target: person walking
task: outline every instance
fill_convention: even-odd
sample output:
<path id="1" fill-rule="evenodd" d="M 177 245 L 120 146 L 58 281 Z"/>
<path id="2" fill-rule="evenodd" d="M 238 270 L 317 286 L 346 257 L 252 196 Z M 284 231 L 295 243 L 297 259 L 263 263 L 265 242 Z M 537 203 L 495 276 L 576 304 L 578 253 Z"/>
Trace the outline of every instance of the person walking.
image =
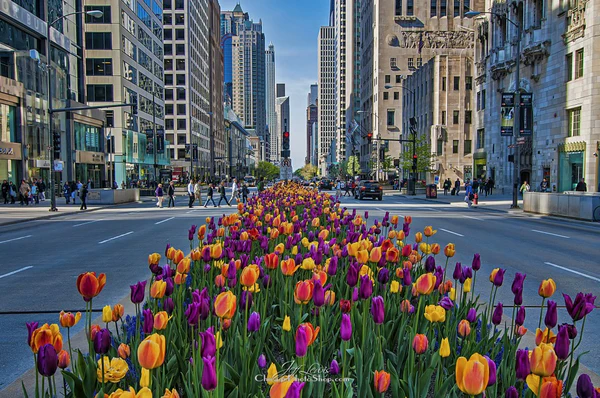
<path id="1" fill-rule="evenodd" d="M 187 191 L 189 198 L 188 206 L 189 208 L 193 208 L 194 200 L 195 202 L 194 180 L 192 179 L 191 178 L 187 187 Z"/>
<path id="2" fill-rule="evenodd" d="M 37 179 L 34 179 L 34 181 L 31 187 L 31 192 L 32 202 L 36 204 L 39 204 L 38 186 L 38 182 Z"/>
<path id="3" fill-rule="evenodd" d="M 338 179 L 336 182 L 336 187 L 335 185 L 336 191 L 336 195 L 338 198 L 341 197 L 341 183 Z"/>
<path id="4" fill-rule="evenodd" d="M 175 207 L 175 191 L 174 182 L 172 181 L 170 181 L 169 185 L 167 188 L 167 194 L 169 198 L 168 207 L 169 208 L 171 207 Z"/>
<path id="5" fill-rule="evenodd" d="M 215 208 L 217 206 L 213 198 L 214 192 L 214 185 L 215 184 L 211 183 L 208 185 L 207 198 L 206 202 L 204 205 L 205 208 L 207 208 L 207 205 L 209 201 L 213 201 L 212 202 Z"/>
<path id="6" fill-rule="evenodd" d="M 587 192 L 587 185 L 585 182 L 584 178 L 581 178 L 581 179 L 578 183 L 575 190 L 579 192 Z"/>
<path id="7" fill-rule="evenodd" d="M 7 180 L 4 180 L 1 187 L 1 191 L 2 197 L 4 200 L 4 204 L 8 204 L 10 186 Z"/>
<path id="8" fill-rule="evenodd" d="M 158 184 L 158 186 L 155 191 L 156 199 L 157 197 L 157 202 L 156 206 L 160 208 L 164 208 L 163 207 L 164 194 L 162 184 Z"/>
<path id="9" fill-rule="evenodd" d="M 80 210 L 87 210 L 87 206 L 86 201 L 88 193 L 88 189 L 87 184 L 86 185 L 82 185 L 82 187 L 80 191 L 79 190 L 79 194 L 81 202 Z"/>
<path id="10" fill-rule="evenodd" d="M 45 201 L 45 196 L 46 186 L 45 182 L 41 179 L 39 180 L 38 181 L 38 187 L 39 197 L 41 201 Z"/>
<path id="11" fill-rule="evenodd" d="M 71 203 L 70 202 L 71 195 L 70 191 L 70 187 L 68 182 L 65 182 L 62 188 L 63 192 L 63 196 L 65 197 L 66 203 L 67 204 Z"/>
<path id="12" fill-rule="evenodd" d="M 29 203 L 29 189 L 30 191 L 29 184 L 25 181 L 27 180 L 23 179 L 19 188 L 20 200 L 20 204 L 23 205 L 28 205 Z"/>
<path id="13" fill-rule="evenodd" d="M 249 193 L 249 189 L 246 183 L 244 183 L 243 182 L 241 192 L 242 190 L 242 200 L 245 205 L 247 202 L 248 197 Z"/>
<path id="14" fill-rule="evenodd" d="M 70 186 L 71 198 L 73 202 L 73 205 L 76 205 L 76 196 L 78 192 L 77 182 L 73 181 L 70 183 Z"/>
<path id="15" fill-rule="evenodd" d="M 231 204 L 228 200 L 226 194 L 225 184 L 224 181 L 222 181 L 219 187 L 220 198 L 219 200 L 218 207 L 220 207 L 222 200 L 226 200 L 225 201 L 231 208 Z"/>
<path id="16" fill-rule="evenodd" d="M 233 202 L 234 199 L 236 199 L 236 202 L 239 202 L 239 193 L 238 189 L 239 189 L 238 185 L 237 180 L 238 179 L 234 178 L 232 184 L 232 193 L 230 198 L 230 202 Z"/>
<path id="17" fill-rule="evenodd" d="M 490 177 L 488 180 L 487 185 L 488 190 L 488 194 L 491 196 L 493 192 L 494 185 L 494 181 L 493 178 Z"/>
<path id="18" fill-rule="evenodd" d="M 465 197 L 464 201 L 467 203 L 469 208 L 471 208 L 473 199 L 474 199 L 474 192 L 472 187 L 470 183 L 466 181 L 465 186 Z"/>
<path id="19" fill-rule="evenodd" d="M 530 190 L 530 185 L 526 182 L 528 181 L 524 181 L 520 188 L 520 192 L 523 197 L 524 193 L 525 192 L 529 192 Z"/>
<path id="20" fill-rule="evenodd" d="M 460 191 L 460 186 L 461 184 L 459 178 L 457 178 L 454 184 L 455 191 L 456 195 L 458 195 Z"/>
<path id="21" fill-rule="evenodd" d="M 447 196 L 449 188 L 451 185 L 451 181 L 449 185 L 449 178 L 445 180 L 443 184 L 444 196 Z"/>
<path id="22" fill-rule="evenodd" d="M 199 179 L 194 186 L 194 192 L 195 200 L 198 200 L 198 205 L 201 206 L 202 206 L 201 189 L 201 184 Z"/>
<path id="23" fill-rule="evenodd" d="M 15 202 L 17 194 L 17 189 L 14 183 L 12 182 L 13 181 L 9 182 L 9 190 L 10 200 L 10 204 L 15 204 Z"/>

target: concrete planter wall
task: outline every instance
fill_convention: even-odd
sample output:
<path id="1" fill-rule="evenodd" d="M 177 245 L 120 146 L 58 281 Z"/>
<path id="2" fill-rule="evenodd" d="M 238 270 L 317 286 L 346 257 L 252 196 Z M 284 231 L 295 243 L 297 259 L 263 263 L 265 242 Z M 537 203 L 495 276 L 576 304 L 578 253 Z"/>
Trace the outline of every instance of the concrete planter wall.
<path id="1" fill-rule="evenodd" d="M 523 207 L 526 212 L 565 217 L 589 221 L 593 221 L 593 210 L 600 205 L 600 194 L 596 193 L 573 192 L 559 193 L 524 192 Z"/>
<path id="2" fill-rule="evenodd" d="M 97 205 L 118 204 L 135 202 L 140 200 L 140 189 L 124 189 L 126 190 L 119 189 L 115 190 L 111 189 L 92 189 L 88 191 L 87 204 L 92 205 Z"/>

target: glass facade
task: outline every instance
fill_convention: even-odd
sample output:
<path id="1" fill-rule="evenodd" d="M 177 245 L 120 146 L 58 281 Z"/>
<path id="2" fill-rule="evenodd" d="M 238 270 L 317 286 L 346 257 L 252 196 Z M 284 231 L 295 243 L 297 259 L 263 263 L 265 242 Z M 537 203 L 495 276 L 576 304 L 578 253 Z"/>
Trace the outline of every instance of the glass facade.
<path id="1" fill-rule="evenodd" d="M 85 151 L 98 152 L 102 152 L 103 150 L 101 146 L 102 131 L 100 128 L 76 122 L 75 123 L 75 132 L 74 136 L 75 146 L 74 144 L 76 150 Z"/>
<path id="2" fill-rule="evenodd" d="M 0 143 L 19 142 L 17 135 L 16 124 L 16 107 L 0 104 Z M 13 159 L 3 159 L 2 153 L 0 153 L 0 180 L 7 180 L 12 181 L 17 185 L 19 178 L 19 172 L 21 160 Z M 1 150 L 6 146 L 0 145 Z"/>
<path id="3" fill-rule="evenodd" d="M 577 184 L 584 176 L 584 151 L 579 151 L 575 152 L 559 152 L 559 192 L 570 191 L 574 191 Z"/>

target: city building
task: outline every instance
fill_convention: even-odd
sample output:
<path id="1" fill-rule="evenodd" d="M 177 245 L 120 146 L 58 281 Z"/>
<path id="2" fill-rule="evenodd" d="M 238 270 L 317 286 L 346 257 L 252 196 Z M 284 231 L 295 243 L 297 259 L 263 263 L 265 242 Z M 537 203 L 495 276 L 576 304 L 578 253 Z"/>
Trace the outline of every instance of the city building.
<path id="1" fill-rule="evenodd" d="M 556 0 L 548 2 L 525 0 L 513 6 L 487 0 L 485 9 L 506 16 L 509 21 L 495 18 L 487 13 L 476 18 L 477 39 L 475 48 L 477 115 L 475 122 L 477 134 L 475 150 L 475 176 L 492 177 L 498 190 L 510 193 L 514 184 L 520 185 L 526 180 L 535 191 L 545 178 L 552 191 L 561 192 L 574 190 L 578 182 L 585 178 L 588 191 L 599 191 L 600 126 L 596 121 L 600 112 L 600 95 L 597 89 L 598 50 L 600 46 L 600 39 L 593 33 L 598 26 L 598 1 L 577 0 L 569 2 Z M 510 115 L 514 108 L 502 105 L 502 96 L 509 97 L 519 88 L 523 105 L 520 126 L 514 126 L 505 118 L 511 128 L 501 128 L 502 115 Z M 519 83 L 516 79 L 517 44 L 520 45 Z M 516 155 L 518 178 L 514 178 L 514 164 L 508 158 Z M 512 23 L 521 27 L 521 37 Z"/>
<path id="2" fill-rule="evenodd" d="M 224 110 L 225 129 L 227 137 L 227 174 L 231 177 L 241 179 L 245 176 L 250 174 L 251 169 L 255 168 L 255 163 L 252 150 L 250 141 L 249 134 L 245 129 L 241 120 L 230 107 L 226 106 Z"/>
<path id="3" fill-rule="evenodd" d="M 429 61 L 404 80 L 402 116 L 404 131 L 410 130 L 410 118 L 416 117 L 418 135 L 428 137 L 428 142 L 431 146 L 432 162 L 428 173 L 420 172 L 417 179 L 433 183 L 437 180 L 442 184 L 448 177 L 453 183 L 457 178 L 462 181 L 473 178 L 473 162 L 474 116 L 473 49 L 461 50 L 448 49 L 430 59 Z M 411 178 L 411 168 L 403 170 L 402 178 Z M 404 150 L 411 154 L 413 150 L 411 143 L 404 143 Z"/>
<path id="4" fill-rule="evenodd" d="M 226 178 L 230 177 L 230 165 L 227 161 L 226 155 L 228 151 L 224 115 L 224 55 L 221 47 L 220 22 L 220 8 L 218 0 L 209 0 L 209 68 L 210 82 L 209 80 L 210 100 L 209 106 L 210 134 L 210 153 L 209 160 L 212 167 L 211 177 Z"/>
<path id="5" fill-rule="evenodd" d="M 347 98 L 346 93 L 347 83 L 347 64 L 353 60 L 347 57 L 347 39 L 353 39 L 352 35 L 348 36 L 347 25 L 348 6 L 353 0 L 335 0 L 334 21 L 335 36 L 334 40 L 335 54 L 335 100 L 336 126 L 336 157 L 338 161 L 342 161 L 346 159 L 346 122 Z"/>
<path id="6" fill-rule="evenodd" d="M 306 153 L 305 164 L 311 164 L 316 165 L 316 160 L 314 157 L 316 143 L 313 139 L 313 128 L 318 119 L 318 84 L 314 84 L 310 86 L 310 91 L 307 97 L 306 124 Z"/>
<path id="7" fill-rule="evenodd" d="M 231 36 L 231 91 L 232 107 L 237 115 L 244 121 L 244 125 L 247 130 L 253 130 L 260 140 L 260 159 L 268 161 L 270 153 L 270 136 L 266 121 L 266 73 L 265 38 L 262 29 L 262 21 L 255 23 L 242 9 L 238 3 L 233 11 L 222 11 L 221 16 L 221 37 Z M 224 49 L 225 60 L 229 60 L 228 49 Z M 228 84 L 228 76 L 226 75 L 224 84 Z"/>
<path id="8" fill-rule="evenodd" d="M 84 0 L 85 9 L 101 8 L 105 15 L 99 19 L 85 16 L 85 49 L 87 102 L 91 105 L 128 104 L 137 104 L 136 108 L 119 107 L 107 111 L 107 124 L 111 138 L 109 166 L 113 178 L 118 184 L 154 181 L 160 179 L 159 170 L 170 163 L 164 133 L 164 71 L 162 2 L 153 1 L 132 3 L 113 0 L 102 6 L 98 6 L 96 1 Z"/>
<path id="9" fill-rule="evenodd" d="M 405 124 L 402 118 L 402 87 L 404 79 L 410 75 L 438 53 L 447 49 L 465 49 L 473 45 L 474 34 L 471 28 L 474 22 L 465 16 L 465 10 L 483 10 L 484 0 L 457 0 L 453 2 L 442 0 L 429 0 L 424 7 L 417 7 L 413 0 L 376 0 L 362 2 L 361 17 L 361 49 L 360 59 L 361 87 L 361 99 L 360 122 L 363 131 L 373 132 L 373 145 L 369 148 L 368 142 L 364 142 L 361 152 L 361 160 L 371 157 L 371 175 L 383 180 L 388 173 L 383 174 L 379 150 L 385 139 L 409 139 L 409 131 L 402 129 Z M 388 141 L 386 155 L 397 163 L 401 149 L 400 141 Z"/>
<path id="10" fill-rule="evenodd" d="M 276 70 L 275 63 L 275 46 L 271 43 L 266 52 L 266 102 L 267 126 L 270 132 L 270 152 L 269 156 L 270 160 L 274 162 L 279 159 L 280 155 L 277 151 L 279 138 L 276 133 L 277 127 L 276 104 L 276 87 L 275 80 L 276 76 L 275 74 Z"/>
<path id="11" fill-rule="evenodd" d="M 309 94 L 308 92 L 307 99 L 307 106 L 314 105 L 318 104 L 317 103 L 318 95 L 318 84 L 314 83 L 316 84 L 311 84 Z"/>
<path id="12" fill-rule="evenodd" d="M 276 154 L 276 159 L 271 158 L 271 161 L 275 161 L 280 162 L 282 158 L 281 153 L 283 148 L 282 146 L 283 134 L 290 131 L 291 124 L 290 123 L 290 100 L 289 96 L 278 96 L 276 100 L 277 129 L 271 136 L 275 135 L 278 137 L 277 142 L 277 147 L 275 148 Z"/>
<path id="13" fill-rule="evenodd" d="M 326 176 L 329 166 L 335 161 L 335 153 L 330 155 L 331 144 L 335 139 L 338 133 L 338 121 L 336 111 L 336 88 L 335 67 L 336 63 L 335 40 L 335 27 L 331 26 L 324 26 L 320 28 L 318 39 L 318 132 L 316 145 L 318 149 L 317 166 L 321 175 Z"/>
<path id="14" fill-rule="evenodd" d="M 67 0 L 49 7 L 47 2 L 4 2 L 0 10 L 0 180 L 10 180 L 18 186 L 21 179 L 43 179 L 49 189 L 51 165 L 55 166 L 55 182 L 91 179 L 96 188 L 108 183 L 105 168 L 106 141 L 104 137 L 105 113 L 98 110 L 83 110 L 53 113 L 51 134 L 49 130 L 48 89 L 50 80 L 53 109 L 85 107 L 86 98 L 84 44 L 84 10 L 80 2 Z M 48 35 L 45 15 L 54 23 L 49 29 L 50 35 L 51 67 L 48 75 L 46 47 Z M 95 10 L 109 11 L 100 20 L 110 18 L 110 9 L 96 6 Z M 33 59 L 29 50 L 37 50 L 40 59 Z M 80 13 L 60 19 L 58 17 L 72 13 Z"/>

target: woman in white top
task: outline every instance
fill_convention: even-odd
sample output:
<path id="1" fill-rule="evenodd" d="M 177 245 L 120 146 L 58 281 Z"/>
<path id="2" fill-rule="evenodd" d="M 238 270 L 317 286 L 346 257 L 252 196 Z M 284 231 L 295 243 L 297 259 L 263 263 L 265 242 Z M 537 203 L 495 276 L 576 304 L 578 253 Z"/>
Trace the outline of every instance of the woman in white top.
<path id="1" fill-rule="evenodd" d="M 201 192 L 201 186 L 200 181 L 197 181 L 194 187 L 195 199 L 198 200 L 199 205 L 202 205 Z"/>

